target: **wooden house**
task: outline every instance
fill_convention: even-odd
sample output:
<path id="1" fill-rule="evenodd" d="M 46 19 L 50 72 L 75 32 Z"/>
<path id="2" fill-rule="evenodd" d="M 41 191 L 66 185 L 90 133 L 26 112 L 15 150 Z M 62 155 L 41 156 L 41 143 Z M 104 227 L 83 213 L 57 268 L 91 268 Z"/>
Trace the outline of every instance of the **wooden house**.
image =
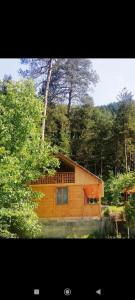
<path id="1" fill-rule="evenodd" d="M 43 177 L 31 182 L 32 189 L 35 191 L 39 191 L 43 193 L 44 197 L 38 201 L 38 206 L 35 210 L 40 218 L 51 218 L 74 217 L 82 217 L 86 216 L 91 217 L 101 217 L 101 199 L 104 195 L 104 185 L 102 180 L 92 173 L 74 161 L 62 154 L 59 154 L 58 157 L 60 161 L 60 168 L 56 172 L 54 176 L 43 176 Z"/>

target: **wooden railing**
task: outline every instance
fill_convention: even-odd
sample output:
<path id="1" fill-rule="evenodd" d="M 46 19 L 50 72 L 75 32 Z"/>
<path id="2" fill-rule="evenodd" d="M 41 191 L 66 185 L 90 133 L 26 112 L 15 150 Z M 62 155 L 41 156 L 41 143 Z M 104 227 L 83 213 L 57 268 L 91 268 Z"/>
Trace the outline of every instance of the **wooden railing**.
<path id="1" fill-rule="evenodd" d="M 75 183 L 75 173 L 73 172 L 58 172 L 53 176 L 45 176 L 36 180 L 30 182 L 30 184 L 49 184 L 66 183 Z"/>

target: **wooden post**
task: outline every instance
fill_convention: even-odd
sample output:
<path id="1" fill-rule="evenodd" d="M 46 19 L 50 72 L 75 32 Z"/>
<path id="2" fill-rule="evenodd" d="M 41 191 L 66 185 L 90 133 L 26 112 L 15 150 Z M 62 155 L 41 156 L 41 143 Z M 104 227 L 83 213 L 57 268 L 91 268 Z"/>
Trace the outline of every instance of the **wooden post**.
<path id="1" fill-rule="evenodd" d="M 118 238 L 118 226 L 117 219 L 115 220 L 116 224 L 116 235 Z"/>
<path id="2" fill-rule="evenodd" d="M 128 240 L 130 238 L 130 234 L 129 227 L 127 228 L 128 232 Z"/>

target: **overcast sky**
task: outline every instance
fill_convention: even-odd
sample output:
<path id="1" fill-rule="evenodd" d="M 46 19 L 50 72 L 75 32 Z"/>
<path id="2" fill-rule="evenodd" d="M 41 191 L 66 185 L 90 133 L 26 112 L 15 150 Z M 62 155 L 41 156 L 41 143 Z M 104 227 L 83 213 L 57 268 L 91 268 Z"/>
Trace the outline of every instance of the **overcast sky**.
<path id="1" fill-rule="evenodd" d="M 95 105 L 98 105 L 107 104 L 111 102 L 116 101 L 116 97 L 121 90 L 125 87 L 130 91 L 131 91 L 134 96 L 135 96 L 135 59 L 90 59 L 93 63 L 93 67 L 97 72 L 100 78 L 100 80 L 94 89 L 94 93 L 91 95 L 93 96 Z M 18 70 L 20 67 L 20 63 L 19 59 L 0 59 L 0 79 L 3 79 L 4 74 L 11 74 L 13 78 L 15 80 L 19 79 Z"/>

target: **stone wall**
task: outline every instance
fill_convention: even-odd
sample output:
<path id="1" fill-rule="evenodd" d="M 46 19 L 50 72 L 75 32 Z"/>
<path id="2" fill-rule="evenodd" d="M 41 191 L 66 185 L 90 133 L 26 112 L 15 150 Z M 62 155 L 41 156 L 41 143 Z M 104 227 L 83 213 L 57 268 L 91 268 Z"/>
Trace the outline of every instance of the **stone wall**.
<path id="1" fill-rule="evenodd" d="M 101 224 L 101 220 L 97 218 L 94 218 L 85 217 L 81 218 L 65 218 L 59 219 L 61 218 L 53 219 L 41 219 L 40 222 L 42 225 L 42 234 L 41 234 L 43 238 L 66 238 L 75 237 L 73 236 L 80 238 L 86 235 L 92 234 L 96 231 L 100 229 L 102 225 Z"/>

